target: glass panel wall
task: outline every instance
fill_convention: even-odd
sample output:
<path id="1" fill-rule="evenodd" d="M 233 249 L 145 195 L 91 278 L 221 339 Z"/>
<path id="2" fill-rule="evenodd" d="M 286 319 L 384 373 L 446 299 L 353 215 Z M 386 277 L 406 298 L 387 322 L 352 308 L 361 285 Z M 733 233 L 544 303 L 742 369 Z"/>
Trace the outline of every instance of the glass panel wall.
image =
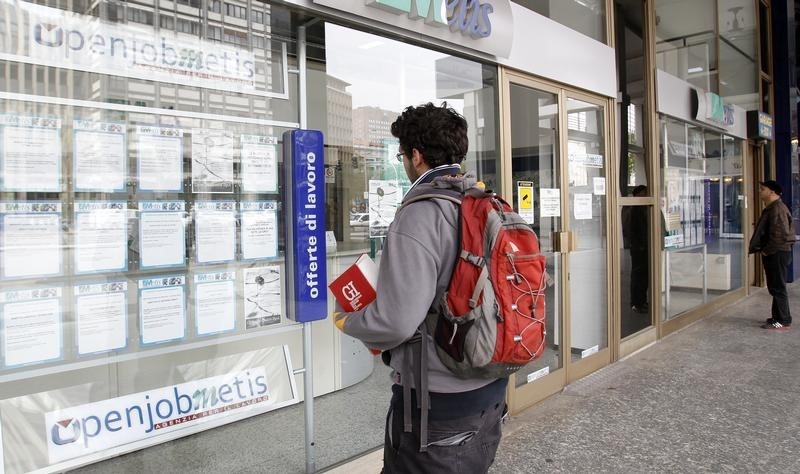
<path id="1" fill-rule="evenodd" d="M 656 0 L 656 37 L 657 67 L 706 91 L 718 92 L 717 61 L 714 26 L 717 22 L 715 16 L 716 0 L 697 0 L 690 2 L 670 0 Z"/>
<path id="2" fill-rule="evenodd" d="M 656 0 L 656 47 L 658 68 L 699 88 L 703 91 L 716 93 L 725 99 L 726 103 L 738 105 L 747 110 L 757 110 L 759 105 L 757 18 L 755 2 L 736 0 L 698 0 L 690 2 L 679 0 Z"/>
<path id="3" fill-rule="evenodd" d="M 718 5 L 719 57 L 719 95 L 726 98 L 727 102 L 738 105 L 747 110 L 758 110 L 758 79 L 759 75 L 757 58 L 758 52 L 757 21 L 754 2 L 734 0 L 720 0 Z"/>
<path id="4" fill-rule="evenodd" d="M 622 206 L 619 218 L 622 225 L 622 240 L 623 248 L 620 253 L 621 295 L 621 337 L 625 338 L 651 325 L 652 321 L 650 281 L 650 232 L 651 206 L 643 205 L 635 206 Z M 648 192 L 639 187 L 634 195 Z"/>
<path id="5" fill-rule="evenodd" d="M 622 100 L 619 106 L 618 114 L 622 136 L 620 144 L 620 184 L 619 191 L 622 196 L 630 196 L 635 187 L 648 184 L 645 147 L 645 138 L 647 111 L 645 107 L 645 74 L 643 29 L 644 21 L 643 2 L 636 0 L 616 0 L 615 5 L 615 21 L 617 45 L 616 49 L 620 96 Z M 651 195 L 652 191 L 648 186 L 645 196 Z"/>
<path id="6" fill-rule="evenodd" d="M 606 11 L 605 0 L 513 0 L 513 2 L 551 19 L 598 41 L 607 42 L 606 25 Z"/>
<path id="7" fill-rule="evenodd" d="M 309 29 L 310 41 L 325 48 L 325 56 L 309 68 L 309 99 L 317 106 L 309 118 L 309 126 L 326 131 L 328 182 L 332 195 L 329 204 L 329 220 L 337 223 L 336 236 L 345 243 L 340 249 L 363 247 L 366 241 L 379 244 L 403 194 L 410 186 L 402 164 L 395 159 L 400 143 L 390 134 L 390 126 L 405 107 L 430 101 L 439 104 L 445 101 L 468 120 L 469 150 L 462 168 L 476 173 L 489 189 L 500 189 L 497 170 L 496 108 L 494 91 L 495 69 L 475 62 L 391 40 L 367 33 L 327 23 Z"/>
<path id="8" fill-rule="evenodd" d="M 240 447 L 197 457 L 192 469 L 297 472 L 304 470 L 302 380 L 291 372 L 302 365 L 302 328 L 287 315 L 282 288 L 289 277 L 285 262 L 283 131 L 299 127 L 300 87 L 307 89 L 309 127 L 325 132 L 325 161 L 317 180 L 325 190 L 329 281 L 365 251 L 380 255 L 381 239 L 408 184 L 389 126 L 404 107 L 429 101 L 446 102 L 468 118 L 470 147 L 465 166 L 491 187 L 499 190 L 496 68 L 319 21 L 307 26 L 306 64 L 299 64 L 297 29 L 308 20 L 285 7 L 250 1 L 102 2 L 0 0 L 0 255 L 0 425 L 5 473 L 30 472 L 61 462 L 58 470 L 140 447 L 186 433 L 263 413 L 256 423 L 233 423 L 214 432 L 259 448 L 248 456 L 254 465 L 243 464 Z M 314 382 L 317 424 L 317 466 L 331 465 L 380 445 L 389 393 L 388 369 L 358 342 L 344 337 L 327 321 L 314 324 Z M 177 442 L 169 447 L 175 458 L 137 452 L 96 468 L 106 472 L 126 472 L 133 465 L 167 471 L 176 457 L 193 457 L 198 445 Z M 307 68 L 307 84 L 300 84 L 298 71 Z M 96 413 L 106 425 L 92 425 Z"/>
<path id="9" fill-rule="evenodd" d="M 0 91 L 0 153 L 3 163 L 0 185 L 1 242 L 0 311 L 3 327 L 0 360 L 0 404 L 4 473 L 30 472 L 58 463 L 68 466 L 84 456 L 99 458 L 194 430 L 286 407 L 294 422 L 264 427 L 261 436 L 279 440 L 285 427 L 302 436 L 302 414 L 291 360 L 301 361 L 300 326 L 287 318 L 282 289 L 286 276 L 282 193 L 284 189 L 281 134 L 298 123 L 298 88 L 294 30 L 288 9 L 233 1 L 239 8 L 206 23 L 202 5 L 176 5 L 169 2 L 20 2 L 4 0 L 0 2 Z M 280 444 L 263 442 L 262 459 L 283 459 Z M 262 23 L 252 28 L 236 24 L 242 14 L 261 14 Z M 237 454 L 223 453 L 208 464 L 217 471 Z M 291 460 L 278 471 L 302 467 L 302 454 Z M 333 372 L 334 364 L 321 362 L 320 371 Z M 330 392 L 334 384 L 319 381 Z"/>
<path id="10" fill-rule="evenodd" d="M 743 141 L 717 132 L 667 118 L 661 118 L 663 189 L 662 209 L 665 232 L 662 258 L 665 271 L 663 294 L 664 318 L 669 319 L 712 300 L 722 294 L 740 288 L 743 283 L 743 260 L 745 251 L 741 232 L 744 214 Z"/>
<path id="11" fill-rule="evenodd" d="M 307 30 L 310 42 L 325 52 L 309 64 L 308 102 L 314 104 L 309 117 L 309 127 L 324 130 L 326 138 L 326 180 L 329 227 L 337 237 L 337 257 L 330 272 L 336 276 L 364 252 L 373 252 L 378 263 L 387 228 L 410 185 L 402 163 L 396 159 L 399 143 L 390 133 L 390 126 L 406 107 L 431 102 L 438 105 L 445 101 L 467 119 L 469 147 L 463 169 L 474 173 L 491 189 L 500 189 L 498 160 L 496 68 L 461 58 L 326 22 L 320 22 Z M 317 438 L 327 442 L 317 442 L 317 452 L 328 461 L 356 455 L 378 446 L 383 442 L 381 431 L 390 395 L 389 369 L 378 357 L 360 358 L 352 354 L 366 352 L 362 342 L 341 334 L 343 364 L 341 368 L 343 386 L 358 382 L 365 363 L 373 373 L 369 378 L 348 389 L 348 393 L 328 395 L 320 404 L 331 411 L 324 415 L 330 422 L 318 424 Z M 359 397 L 358 411 L 342 410 L 353 396 Z M 347 435 L 342 433 L 342 426 L 348 426 Z"/>

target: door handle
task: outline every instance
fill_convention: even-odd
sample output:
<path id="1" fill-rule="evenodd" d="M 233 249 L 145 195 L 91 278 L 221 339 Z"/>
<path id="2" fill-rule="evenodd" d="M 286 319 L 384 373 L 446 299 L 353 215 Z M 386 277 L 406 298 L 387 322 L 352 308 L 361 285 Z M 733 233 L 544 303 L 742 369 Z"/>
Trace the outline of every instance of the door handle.
<path id="1" fill-rule="evenodd" d="M 563 253 L 567 253 L 572 251 L 577 248 L 575 235 L 571 232 L 553 232 L 552 237 L 553 247 L 555 252 Z"/>

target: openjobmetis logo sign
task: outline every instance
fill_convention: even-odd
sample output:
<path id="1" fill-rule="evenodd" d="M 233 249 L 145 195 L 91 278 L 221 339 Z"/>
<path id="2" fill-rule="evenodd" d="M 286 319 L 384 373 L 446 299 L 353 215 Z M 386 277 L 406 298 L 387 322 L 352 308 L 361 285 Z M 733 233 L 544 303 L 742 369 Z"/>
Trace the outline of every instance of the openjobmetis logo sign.
<path id="1" fill-rule="evenodd" d="M 47 444 L 50 464 L 104 450 L 183 428 L 202 422 L 207 422 L 256 405 L 266 405 L 271 403 L 265 368 L 258 367 L 235 373 L 202 379 L 46 413 L 45 418 Z"/>
<path id="2" fill-rule="evenodd" d="M 37 23 L 34 28 L 34 39 L 38 44 L 50 47 L 59 47 L 63 45 L 63 39 L 64 37 L 63 30 L 60 26 L 48 23 Z"/>
<path id="3" fill-rule="evenodd" d="M 22 43 L 14 56 L 16 60 L 51 66 L 126 77 L 263 95 L 256 87 L 256 68 L 255 57 L 252 51 L 234 46 L 200 39 L 195 36 L 182 34 L 167 30 L 157 30 L 147 25 L 108 23 L 98 18 L 20 1 L 18 8 L 26 13 L 28 34 L 27 47 Z"/>

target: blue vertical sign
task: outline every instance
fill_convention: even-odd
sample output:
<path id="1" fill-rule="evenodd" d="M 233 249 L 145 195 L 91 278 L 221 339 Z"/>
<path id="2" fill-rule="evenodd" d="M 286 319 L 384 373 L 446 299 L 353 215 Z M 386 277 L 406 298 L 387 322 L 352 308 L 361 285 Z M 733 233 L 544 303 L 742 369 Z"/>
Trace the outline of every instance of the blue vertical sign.
<path id="1" fill-rule="evenodd" d="M 286 213 L 286 223 L 287 269 L 291 277 L 287 280 L 286 303 L 288 317 L 298 322 L 308 322 L 325 319 L 327 315 L 326 240 L 324 180 L 324 158 L 323 135 L 320 131 L 310 130 L 291 130 L 283 133 L 284 159 L 287 186 Z"/>

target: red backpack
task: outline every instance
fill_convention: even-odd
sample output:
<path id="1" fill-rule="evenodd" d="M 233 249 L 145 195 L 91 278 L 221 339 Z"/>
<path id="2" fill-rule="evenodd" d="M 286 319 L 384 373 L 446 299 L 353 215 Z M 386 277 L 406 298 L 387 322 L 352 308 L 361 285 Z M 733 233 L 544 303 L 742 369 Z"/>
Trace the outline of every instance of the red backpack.
<path id="1" fill-rule="evenodd" d="M 433 335 L 437 354 L 445 366 L 459 378 L 497 378 L 506 377 L 540 356 L 545 347 L 545 291 L 550 282 L 535 232 L 508 204 L 494 193 L 474 187 L 455 197 L 452 191 L 435 188 L 404 203 L 427 199 L 444 199 L 459 205 L 459 233 L 460 251 L 447 290 L 437 301 L 418 331 L 406 344 L 407 348 L 416 347 L 413 358 L 417 367 L 412 370 L 408 351 L 402 373 L 413 375 L 420 409 L 420 452 L 428 451 L 427 426 L 428 406 L 426 333 Z M 404 431 L 412 431 L 410 384 L 403 384 L 404 408 Z"/>
<path id="2" fill-rule="evenodd" d="M 427 332 L 433 335 L 439 357 L 445 366 L 458 376 L 464 378 L 495 378 L 506 377 L 542 355 L 545 344 L 545 289 L 550 283 L 545 256 L 541 254 L 537 236 L 527 223 L 501 198 L 494 193 L 477 188 L 470 188 L 459 198 L 434 190 L 413 200 L 435 198 L 446 199 L 459 205 L 460 225 L 459 229 L 461 250 L 446 291 L 440 300 L 439 311 L 431 312 L 426 320 Z"/>

